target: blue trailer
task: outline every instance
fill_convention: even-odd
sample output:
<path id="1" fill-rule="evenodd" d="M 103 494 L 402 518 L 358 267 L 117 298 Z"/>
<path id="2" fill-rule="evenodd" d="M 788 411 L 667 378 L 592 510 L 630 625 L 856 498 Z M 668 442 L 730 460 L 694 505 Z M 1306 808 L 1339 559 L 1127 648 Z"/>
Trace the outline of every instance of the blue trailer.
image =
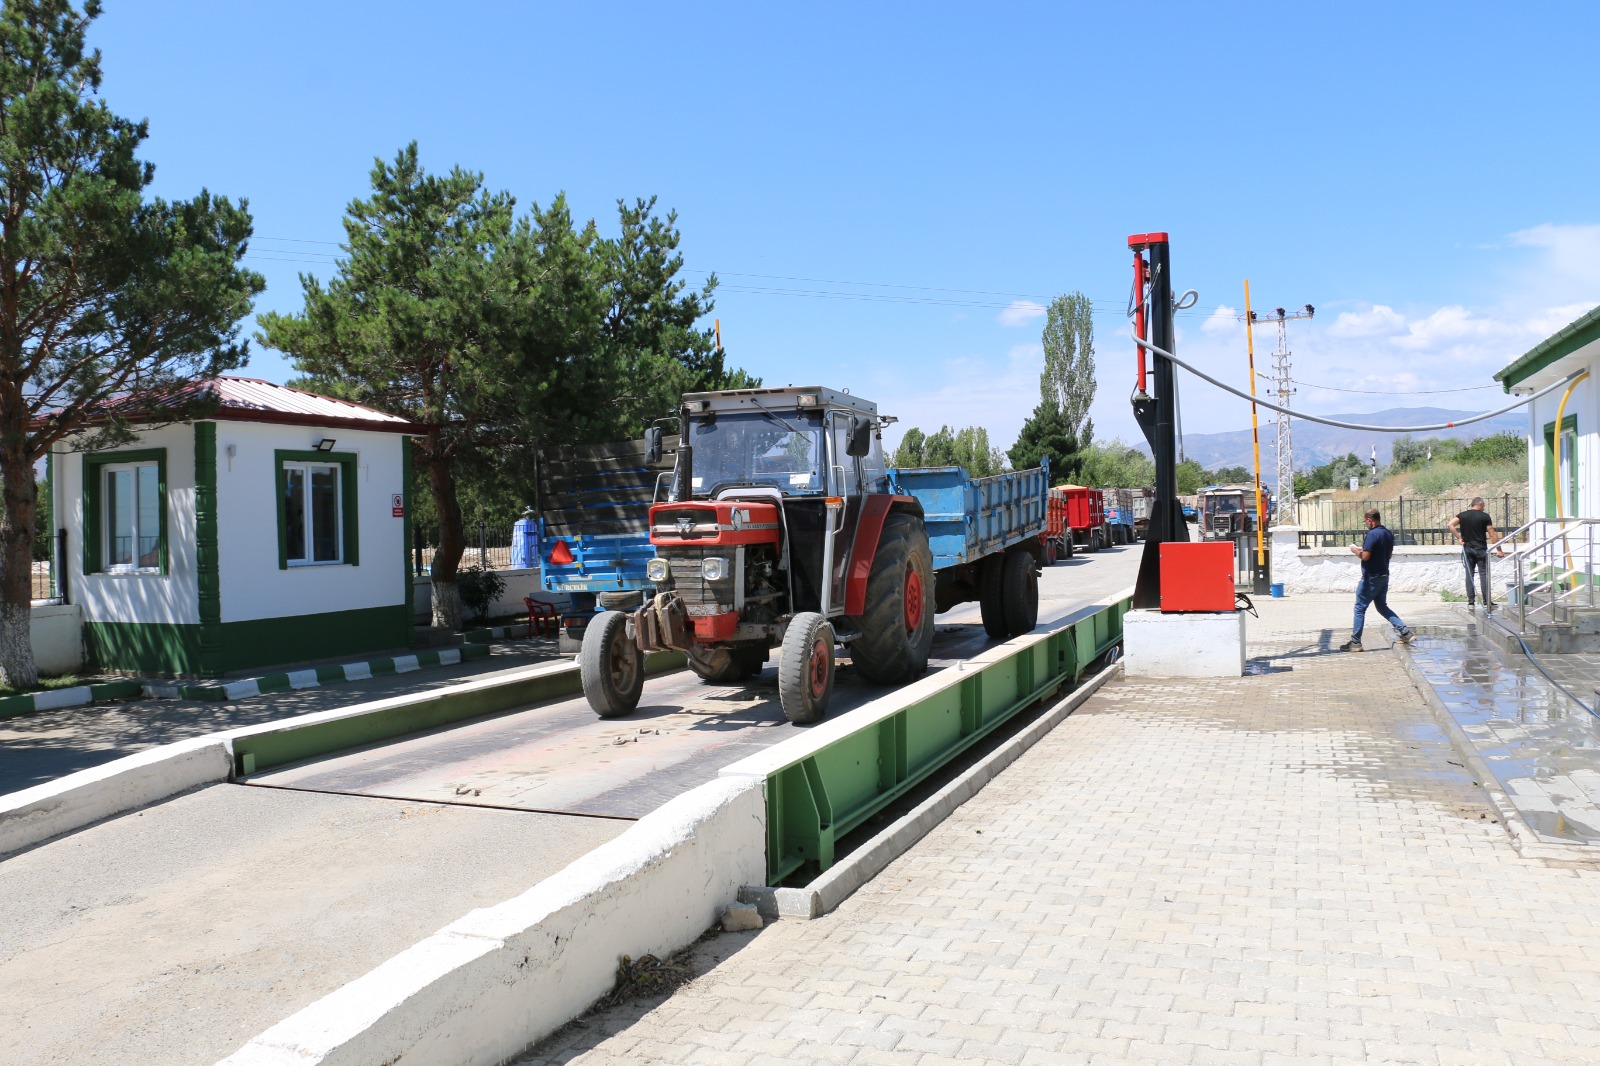
<path id="1" fill-rule="evenodd" d="M 649 533 L 649 511 L 663 473 L 671 468 L 671 459 L 640 440 L 618 443 L 543 449 L 539 461 L 538 553 L 542 591 L 570 598 L 571 610 L 560 619 L 560 647 L 564 653 L 577 654 L 588 622 L 601 610 L 631 610 L 641 605 L 651 585 L 646 569 L 655 552 Z M 665 440 L 661 451 L 676 447 L 676 437 Z"/>
<path id="2" fill-rule="evenodd" d="M 897 468 L 888 471 L 891 492 L 918 500 L 933 559 L 936 612 L 942 612 L 962 602 L 979 601 L 986 630 L 998 637 L 1031 629 L 1037 606 L 1036 569 L 1045 563 L 1044 541 L 1049 487 L 1048 465 L 974 479 L 961 467 Z M 1010 564 L 1013 586 L 1026 583 L 1026 589 L 1006 586 L 1007 559 L 1018 555 L 1018 561 Z M 1017 601 L 1031 596 L 1031 609 Z M 1029 571 L 1026 579 L 1020 573 L 1025 566 Z"/>

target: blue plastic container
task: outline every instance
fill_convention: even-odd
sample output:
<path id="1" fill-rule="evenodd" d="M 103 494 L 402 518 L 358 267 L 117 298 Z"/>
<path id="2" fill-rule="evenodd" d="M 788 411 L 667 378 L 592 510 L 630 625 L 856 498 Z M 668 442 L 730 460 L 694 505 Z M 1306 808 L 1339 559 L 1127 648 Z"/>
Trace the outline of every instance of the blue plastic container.
<path id="1" fill-rule="evenodd" d="M 1271 598 L 1284 598 L 1284 583 L 1270 583 L 1269 588 Z"/>

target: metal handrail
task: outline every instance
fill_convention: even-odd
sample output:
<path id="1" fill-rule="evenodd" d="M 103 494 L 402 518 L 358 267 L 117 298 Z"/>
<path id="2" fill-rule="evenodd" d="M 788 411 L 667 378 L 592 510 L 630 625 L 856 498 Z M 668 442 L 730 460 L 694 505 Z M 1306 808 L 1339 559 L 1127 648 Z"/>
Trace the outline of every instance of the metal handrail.
<path id="1" fill-rule="evenodd" d="M 1567 518 L 1534 518 L 1490 545 L 1490 549 L 1499 550 L 1509 542 L 1513 543 L 1512 557 L 1516 570 L 1520 628 L 1526 632 L 1530 600 L 1535 593 L 1555 589 L 1548 601 L 1533 608 L 1533 614 L 1546 609 L 1554 620 L 1556 607 L 1578 590 L 1576 579 L 1581 573 L 1588 591 L 1589 606 L 1595 606 L 1595 527 L 1600 524 L 1600 518 L 1577 517 Z M 1556 572 L 1532 585 L 1527 581 L 1529 560 L 1537 561 L 1535 555 L 1553 556 L 1545 565 Z M 1581 566 L 1573 563 L 1574 526 L 1582 529 Z M 1535 541 L 1535 527 L 1556 526 L 1555 530 Z M 1513 542 L 1525 534 L 1531 543 L 1518 549 Z M 1548 551 L 1559 541 L 1561 546 L 1559 552 Z M 1564 568 L 1556 570 L 1558 558 L 1566 563 Z"/>

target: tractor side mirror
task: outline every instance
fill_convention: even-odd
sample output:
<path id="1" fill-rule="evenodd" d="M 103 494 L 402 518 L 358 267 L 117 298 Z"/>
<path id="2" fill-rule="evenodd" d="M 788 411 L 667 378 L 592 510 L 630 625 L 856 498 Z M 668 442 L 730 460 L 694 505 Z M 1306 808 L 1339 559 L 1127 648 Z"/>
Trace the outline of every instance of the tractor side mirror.
<path id="1" fill-rule="evenodd" d="M 870 454 L 871 448 L 872 420 L 862 415 L 851 416 L 847 449 L 847 453 L 850 457 L 857 458 L 865 457 Z"/>
<path id="2" fill-rule="evenodd" d="M 646 453 L 646 464 L 652 466 L 659 463 L 663 454 L 663 431 L 658 427 L 650 427 L 644 431 L 644 442 Z"/>

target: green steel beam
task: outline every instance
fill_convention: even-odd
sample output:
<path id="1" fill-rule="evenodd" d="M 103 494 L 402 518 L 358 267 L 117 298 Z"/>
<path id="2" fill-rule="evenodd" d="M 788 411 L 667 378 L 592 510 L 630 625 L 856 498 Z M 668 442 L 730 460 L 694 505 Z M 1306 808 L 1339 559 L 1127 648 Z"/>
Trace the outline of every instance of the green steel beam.
<path id="1" fill-rule="evenodd" d="M 956 683 L 929 694 L 767 775 L 769 884 L 775 886 L 797 871 L 814 876 L 833 865 L 837 840 L 859 826 L 1019 712 L 1063 688 L 1076 685 L 1089 665 L 1119 642 L 1130 599 L 1122 599 L 967 673 Z"/>

